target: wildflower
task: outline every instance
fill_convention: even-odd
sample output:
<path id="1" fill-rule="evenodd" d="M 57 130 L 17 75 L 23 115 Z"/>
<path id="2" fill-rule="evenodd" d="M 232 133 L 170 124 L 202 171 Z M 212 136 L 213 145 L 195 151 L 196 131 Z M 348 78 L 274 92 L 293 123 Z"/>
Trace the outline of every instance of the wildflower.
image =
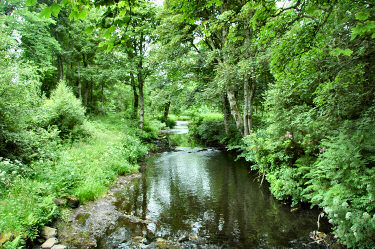
<path id="1" fill-rule="evenodd" d="M 351 212 L 347 212 L 345 217 L 348 221 L 349 220 L 351 216 Z"/>
<path id="2" fill-rule="evenodd" d="M 293 136 L 292 135 L 288 130 L 285 135 L 285 137 L 287 137 L 291 139 L 292 139 Z"/>
<path id="3" fill-rule="evenodd" d="M 326 146 L 323 146 L 321 150 L 320 149 L 320 154 L 321 154 L 326 150 Z"/>
<path id="4" fill-rule="evenodd" d="M 370 215 L 366 212 L 363 213 L 363 217 L 366 221 L 369 217 L 370 219 Z"/>

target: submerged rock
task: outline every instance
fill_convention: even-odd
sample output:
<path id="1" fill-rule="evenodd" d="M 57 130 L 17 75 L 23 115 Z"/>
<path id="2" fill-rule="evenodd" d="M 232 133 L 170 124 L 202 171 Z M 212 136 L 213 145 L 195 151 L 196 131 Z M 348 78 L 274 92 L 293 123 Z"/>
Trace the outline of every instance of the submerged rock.
<path id="1" fill-rule="evenodd" d="M 173 242 L 162 238 L 157 238 L 155 243 L 154 244 L 156 248 L 163 249 L 179 249 L 181 248 L 178 243 Z"/>

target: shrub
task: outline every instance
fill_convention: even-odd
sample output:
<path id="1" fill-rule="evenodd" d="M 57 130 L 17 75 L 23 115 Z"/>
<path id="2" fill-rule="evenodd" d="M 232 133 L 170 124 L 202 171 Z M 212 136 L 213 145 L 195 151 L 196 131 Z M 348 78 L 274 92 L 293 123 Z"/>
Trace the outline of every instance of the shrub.
<path id="1" fill-rule="evenodd" d="M 307 176 L 310 179 L 309 186 L 304 193 L 311 199 L 312 203 L 323 208 L 325 212 L 329 215 L 330 221 L 334 227 L 334 232 L 342 242 L 350 247 L 365 248 L 372 248 L 375 244 L 375 180 L 374 182 L 375 169 L 373 166 L 375 162 L 374 153 L 375 155 L 375 134 L 372 128 L 365 130 L 360 130 L 352 134 L 348 134 L 348 131 L 343 131 L 336 137 L 329 139 L 321 145 L 325 148 L 316 163 Z"/>
<path id="2" fill-rule="evenodd" d="M 52 93 L 50 99 L 46 100 L 45 105 L 46 112 L 45 121 L 45 126 L 56 126 L 60 131 L 60 136 L 63 138 L 71 137 L 74 138 L 78 137 L 82 135 L 87 135 L 84 125 L 86 121 L 85 114 L 85 110 L 81 103 L 81 101 L 75 97 L 72 91 L 64 82 L 60 82 L 57 87 Z"/>
<path id="3" fill-rule="evenodd" d="M 225 132 L 225 128 L 223 120 L 223 115 L 219 113 L 205 113 L 207 114 L 195 115 L 192 121 L 189 125 L 189 129 L 191 134 L 196 138 L 207 145 L 213 146 L 233 144 L 238 144 L 238 141 L 240 141 L 241 137 L 233 122 L 230 123 L 230 135 L 228 136 Z"/>
<path id="4" fill-rule="evenodd" d="M 173 128 L 176 124 L 176 120 L 177 120 L 175 115 L 169 115 L 166 121 L 164 120 L 164 116 L 161 116 L 157 117 L 157 121 L 158 120 L 163 123 L 165 123 L 165 126 L 171 128 Z"/>
<path id="5" fill-rule="evenodd" d="M 122 154 L 123 157 L 130 163 L 137 163 L 138 159 L 144 156 L 148 153 L 148 150 L 147 146 L 143 145 L 142 143 L 137 137 L 129 135 L 125 135 L 123 138 L 123 149 L 121 150 Z"/>
<path id="6" fill-rule="evenodd" d="M 160 133 L 161 130 L 164 129 L 165 129 L 165 124 L 155 119 L 150 120 L 146 121 L 144 128 L 144 131 L 148 133 L 149 137 L 150 140 L 155 139 L 157 138 Z"/>

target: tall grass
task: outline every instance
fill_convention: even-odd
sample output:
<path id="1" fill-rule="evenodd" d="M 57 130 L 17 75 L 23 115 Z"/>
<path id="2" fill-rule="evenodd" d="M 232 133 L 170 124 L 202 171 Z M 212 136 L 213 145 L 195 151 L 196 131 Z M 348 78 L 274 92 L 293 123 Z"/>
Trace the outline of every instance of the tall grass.
<path id="1" fill-rule="evenodd" d="M 40 227 L 46 224 L 59 214 L 59 210 L 53 202 L 54 198 L 70 195 L 76 196 L 83 203 L 93 200 L 105 194 L 112 183 L 116 180 L 117 176 L 132 173 L 138 170 L 137 160 L 148 152 L 148 146 L 141 141 L 141 137 L 149 137 L 142 131 L 138 130 L 136 124 L 129 120 L 122 118 L 120 113 L 107 116 L 97 117 L 87 124 L 86 129 L 90 131 L 91 136 L 74 142 L 63 144 L 56 153 L 56 157 L 50 160 L 40 160 L 32 163 L 30 167 L 33 173 L 27 176 L 16 175 L 5 191 L 0 189 L 0 234 L 20 241 L 19 246 L 26 239 L 35 239 L 38 234 Z M 13 246 L 9 241 L 3 248 L 9 248 Z"/>

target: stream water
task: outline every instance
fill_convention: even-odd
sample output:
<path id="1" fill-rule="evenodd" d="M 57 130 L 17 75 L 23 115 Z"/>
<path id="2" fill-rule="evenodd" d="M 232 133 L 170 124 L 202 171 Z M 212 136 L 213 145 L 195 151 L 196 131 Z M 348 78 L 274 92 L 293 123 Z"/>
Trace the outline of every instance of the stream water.
<path id="1" fill-rule="evenodd" d="M 177 147 L 174 151 L 161 153 L 148 159 L 146 168 L 141 177 L 133 180 L 123 189 L 115 193 L 117 210 L 127 215 L 127 218 L 119 219 L 114 227 L 108 230 L 105 237 L 101 238 L 98 244 L 98 248 L 106 249 L 113 248 L 133 248 L 131 244 L 135 237 L 142 241 L 140 248 L 145 247 L 159 237 L 172 242 L 164 248 L 171 248 L 175 245 L 179 248 L 303 248 L 309 241 L 309 233 L 316 229 L 317 211 L 301 209 L 292 213 L 290 207 L 282 204 L 273 198 L 265 185 L 260 186 L 256 174 L 249 172 L 249 166 L 242 162 L 236 162 L 234 157 L 229 153 L 209 148 L 199 148 Z M 170 132 L 175 136 L 185 136 L 188 131 L 187 122 L 180 121 Z M 129 215 L 144 220 L 141 222 L 129 222 Z"/>

